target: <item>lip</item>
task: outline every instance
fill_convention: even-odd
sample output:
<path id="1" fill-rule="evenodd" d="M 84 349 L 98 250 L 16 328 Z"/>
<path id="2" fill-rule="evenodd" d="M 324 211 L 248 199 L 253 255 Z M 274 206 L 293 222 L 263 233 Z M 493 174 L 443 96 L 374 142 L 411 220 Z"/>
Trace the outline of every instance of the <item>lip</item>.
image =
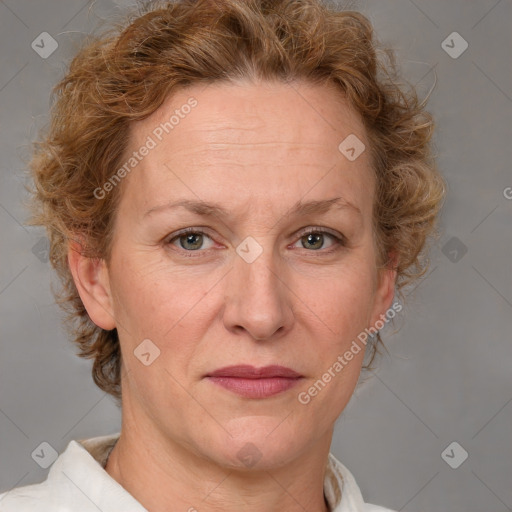
<path id="1" fill-rule="evenodd" d="M 207 374 L 207 377 L 225 377 L 250 379 L 273 378 L 288 378 L 292 379 L 301 377 L 303 376 L 289 368 L 278 365 L 273 365 L 257 368 L 250 365 L 237 365 L 221 368 L 219 369 Z"/>
<path id="2" fill-rule="evenodd" d="M 257 368 L 250 365 L 239 365 L 221 368 L 206 375 L 206 378 L 213 383 L 244 397 L 258 399 L 270 397 L 283 392 L 296 385 L 303 376 L 289 368 L 277 365 L 273 365 Z"/>

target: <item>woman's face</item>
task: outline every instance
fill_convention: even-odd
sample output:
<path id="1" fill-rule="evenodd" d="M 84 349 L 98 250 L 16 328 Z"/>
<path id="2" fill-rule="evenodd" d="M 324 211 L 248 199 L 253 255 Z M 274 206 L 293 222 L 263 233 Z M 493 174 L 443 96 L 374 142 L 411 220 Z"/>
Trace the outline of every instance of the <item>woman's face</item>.
<path id="1" fill-rule="evenodd" d="M 117 214 L 108 277 L 109 308 L 120 336 L 123 362 L 123 408 L 144 435 L 154 434 L 203 458 L 228 467 L 251 465 L 258 459 L 259 468 L 273 468 L 330 442 L 333 424 L 350 399 L 359 376 L 364 353 L 362 349 L 315 394 L 307 391 L 342 357 L 363 330 L 371 326 L 389 307 L 393 296 L 394 272 L 378 272 L 371 224 L 375 185 L 369 162 L 366 137 L 361 121 L 336 90 L 326 86 L 242 83 L 193 86 L 174 95 L 150 117 L 133 124 L 126 159 L 137 158 L 121 185 L 122 195 Z M 246 364 L 256 368 L 278 365 L 293 370 L 300 378 L 291 379 L 271 369 L 269 378 L 252 381 L 228 371 L 213 379 L 212 374 L 221 368 Z M 352 134 L 359 139 L 353 150 L 339 144 Z"/>

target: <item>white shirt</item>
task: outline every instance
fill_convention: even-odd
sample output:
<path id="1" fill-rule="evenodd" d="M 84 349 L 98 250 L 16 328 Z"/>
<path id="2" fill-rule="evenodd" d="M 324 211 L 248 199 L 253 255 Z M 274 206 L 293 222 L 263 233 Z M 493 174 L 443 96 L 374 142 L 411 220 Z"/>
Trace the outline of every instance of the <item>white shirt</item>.
<path id="1" fill-rule="evenodd" d="M 65 450 L 54 462 L 45 481 L 41 483 L 15 488 L 0 494 L 0 512 L 148 512 L 142 505 L 105 471 L 104 467 L 109 454 L 120 434 L 96 437 L 80 441 L 70 441 Z M 324 494 L 332 512 L 394 512 L 380 506 L 364 503 L 360 490 L 349 470 L 344 466 L 330 453 L 324 483 Z"/>

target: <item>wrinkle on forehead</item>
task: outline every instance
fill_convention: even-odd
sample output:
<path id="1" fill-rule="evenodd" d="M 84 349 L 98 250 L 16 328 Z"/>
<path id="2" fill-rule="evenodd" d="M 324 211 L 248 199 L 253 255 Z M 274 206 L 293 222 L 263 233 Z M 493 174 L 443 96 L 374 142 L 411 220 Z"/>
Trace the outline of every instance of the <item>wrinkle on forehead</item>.
<path id="1" fill-rule="evenodd" d="M 242 204 L 251 197 L 252 207 L 268 208 L 268 201 L 272 193 L 281 205 L 306 194 L 311 198 L 330 197 L 330 192 L 345 196 L 364 210 L 369 211 L 372 205 L 368 203 L 373 175 L 369 171 L 367 150 L 355 162 L 348 162 L 338 149 L 339 143 L 349 134 L 354 133 L 367 144 L 363 122 L 341 94 L 317 86 L 301 89 L 300 94 L 290 87 L 260 88 L 249 85 L 241 88 L 230 84 L 203 89 L 197 88 L 179 92 L 161 106 L 154 114 L 132 126 L 131 145 L 137 147 L 160 122 L 169 118 L 177 108 L 193 95 L 199 103 L 144 159 L 129 179 L 136 183 L 132 191 L 135 201 L 150 205 L 157 201 L 170 200 L 181 194 L 205 199 L 212 196 L 230 206 L 238 201 Z"/>
<path id="2" fill-rule="evenodd" d="M 222 157 L 224 153 L 258 151 L 262 148 L 281 150 L 287 153 L 295 153 L 303 151 L 307 153 L 314 149 L 316 155 L 321 154 L 325 157 L 339 156 L 338 149 L 325 144 L 313 143 L 303 143 L 284 141 L 267 140 L 269 141 L 249 142 L 213 142 L 202 144 L 187 144 L 181 145 L 173 150 L 173 155 L 181 155 L 185 156 L 191 154 L 195 156 L 201 156 L 205 157 L 213 154 L 217 157 Z"/>

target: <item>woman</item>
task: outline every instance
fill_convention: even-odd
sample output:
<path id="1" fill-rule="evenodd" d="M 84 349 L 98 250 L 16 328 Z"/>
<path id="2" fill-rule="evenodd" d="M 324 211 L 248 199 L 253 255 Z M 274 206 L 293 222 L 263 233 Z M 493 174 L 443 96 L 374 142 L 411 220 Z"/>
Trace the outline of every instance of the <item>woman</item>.
<path id="1" fill-rule="evenodd" d="M 0 496 L 1 511 L 58 510 L 147 511 L 387 511 L 365 502 L 351 472 L 329 452 L 335 422 L 351 398 L 367 353 L 373 361 L 376 345 L 369 340 L 399 309 L 393 295 L 426 271 L 423 253 L 444 197 L 444 185 L 431 156 L 432 119 L 413 91 L 403 92 L 391 79 L 392 61 L 380 61 L 369 21 L 359 13 L 335 11 L 316 0 L 173 1 L 152 7 L 119 30 L 90 42 L 78 53 L 58 87 L 50 131 L 37 146 L 32 163 L 35 183 L 35 222 L 48 227 L 52 262 L 64 284 L 60 302 L 69 309 L 73 335 L 83 356 L 93 358 L 93 380 L 123 406 L 121 434 L 71 442 L 52 467 L 46 482 L 13 490 Z"/>

